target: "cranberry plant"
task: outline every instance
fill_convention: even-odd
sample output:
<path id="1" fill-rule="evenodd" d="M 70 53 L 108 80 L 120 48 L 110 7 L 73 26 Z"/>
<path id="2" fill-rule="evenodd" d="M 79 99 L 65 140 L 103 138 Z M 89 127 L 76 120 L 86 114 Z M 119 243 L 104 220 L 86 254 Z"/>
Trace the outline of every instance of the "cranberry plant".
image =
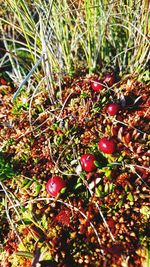
<path id="1" fill-rule="evenodd" d="M 0 157 L 0 170 L 1 198 L 0 211 L 3 217 L 0 223 L 1 247 L 0 259 L 2 266 L 23 267 L 40 265 L 45 266 L 118 266 L 140 267 L 145 265 L 148 239 L 148 227 L 149 209 L 148 205 L 149 181 L 149 100 L 148 69 L 149 51 L 148 28 L 148 1 L 113 1 L 109 3 L 105 0 L 94 0 L 76 1 L 72 0 L 52 1 L 43 0 L 27 1 L 5 0 L 2 4 L 1 30 L 2 34 L 2 57 L 0 61 L 0 67 L 5 70 L 9 66 L 7 73 L 14 83 L 12 88 L 1 72 L 0 85 L 0 146 L 2 150 Z M 141 76 L 145 82 L 140 81 Z"/>
<path id="2" fill-rule="evenodd" d="M 4 181 L 3 180 L 12 178 L 15 174 L 14 170 L 13 169 L 13 165 L 9 162 L 11 161 L 7 160 L 6 155 L 5 158 L 3 153 L 0 153 L 0 181 Z"/>

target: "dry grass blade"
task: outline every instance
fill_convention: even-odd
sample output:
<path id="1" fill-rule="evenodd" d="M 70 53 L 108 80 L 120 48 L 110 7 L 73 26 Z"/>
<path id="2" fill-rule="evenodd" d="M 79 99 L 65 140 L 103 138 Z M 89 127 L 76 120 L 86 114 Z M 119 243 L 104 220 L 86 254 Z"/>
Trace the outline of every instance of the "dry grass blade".
<path id="1" fill-rule="evenodd" d="M 20 92 L 22 88 L 26 83 L 29 79 L 35 70 L 41 62 L 44 56 L 44 54 L 43 54 L 36 63 L 25 78 L 15 93 L 13 97 L 13 99 L 14 101 Z"/>

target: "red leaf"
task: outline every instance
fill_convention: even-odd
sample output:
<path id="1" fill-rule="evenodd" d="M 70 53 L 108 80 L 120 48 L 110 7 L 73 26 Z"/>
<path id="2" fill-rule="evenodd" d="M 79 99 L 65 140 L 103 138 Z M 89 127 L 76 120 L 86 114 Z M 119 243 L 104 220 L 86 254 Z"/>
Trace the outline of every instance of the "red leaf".
<path id="1" fill-rule="evenodd" d="M 130 133 L 127 133 L 124 138 L 126 143 L 128 144 L 131 140 L 131 138 Z"/>

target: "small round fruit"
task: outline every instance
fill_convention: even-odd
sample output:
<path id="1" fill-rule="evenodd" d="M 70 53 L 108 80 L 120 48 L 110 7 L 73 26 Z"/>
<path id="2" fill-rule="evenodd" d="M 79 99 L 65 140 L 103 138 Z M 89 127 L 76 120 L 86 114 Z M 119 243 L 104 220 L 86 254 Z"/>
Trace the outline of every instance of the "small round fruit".
<path id="1" fill-rule="evenodd" d="M 107 105 L 107 107 L 106 111 L 109 115 L 114 116 L 118 113 L 119 109 L 119 105 L 116 103 L 111 103 Z"/>
<path id="2" fill-rule="evenodd" d="M 1 78 L 0 80 L 0 84 L 3 85 L 7 85 L 7 83 L 5 79 Z"/>
<path id="3" fill-rule="evenodd" d="M 94 163 L 95 159 L 96 160 L 94 155 L 90 154 L 85 154 L 83 155 L 82 155 L 80 159 L 81 165 L 83 170 L 87 172 L 91 172 L 95 170 L 96 168 L 95 164 Z"/>
<path id="4" fill-rule="evenodd" d="M 115 77 L 114 73 L 107 73 L 104 79 L 104 81 L 107 85 L 112 86 L 115 82 Z"/>
<path id="5" fill-rule="evenodd" d="M 52 176 L 48 181 L 46 185 L 47 192 L 53 197 L 55 197 L 59 194 L 60 190 L 66 187 L 66 182 L 59 176 Z"/>
<path id="6" fill-rule="evenodd" d="M 114 138 L 110 138 L 104 137 L 101 139 L 100 140 L 98 144 L 99 149 L 104 153 L 107 154 L 113 154 L 116 148 L 116 145 L 114 140 L 112 139 Z"/>
<path id="7" fill-rule="evenodd" d="M 91 86 L 94 91 L 97 92 L 101 91 L 103 89 L 103 85 L 101 80 L 97 79 L 96 79 L 92 81 L 91 82 Z"/>

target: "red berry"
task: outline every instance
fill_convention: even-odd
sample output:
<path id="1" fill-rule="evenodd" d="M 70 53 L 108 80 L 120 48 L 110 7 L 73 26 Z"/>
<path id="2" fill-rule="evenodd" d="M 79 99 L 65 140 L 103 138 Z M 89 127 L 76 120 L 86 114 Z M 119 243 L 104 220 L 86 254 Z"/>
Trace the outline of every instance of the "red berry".
<path id="1" fill-rule="evenodd" d="M 116 103 L 111 103 L 107 105 L 107 109 L 106 110 L 109 115 L 113 116 L 117 114 L 119 110 L 119 105 Z"/>
<path id="2" fill-rule="evenodd" d="M 107 85 L 112 86 L 115 82 L 115 77 L 114 73 L 107 73 L 104 79 L 104 81 Z"/>
<path id="3" fill-rule="evenodd" d="M 111 154 L 115 151 L 116 147 L 115 140 L 114 142 L 113 138 L 107 138 L 105 137 L 101 139 L 100 140 L 98 144 L 99 149 L 104 153 L 107 154 Z"/>
<path id="4" fill-rule="evenodd" d="M 46 185 L 47 192 L 52 196 L 55 197 L 57 196 L 62 188 L 66 187 L 66 182 L 59 176 L 52 176 L 48 181 Z"/>
<path id="5" fill-rule="evenodd" d="M 103 89 L 103 85 L 101 80 L 97 79 L 93 79 L 95 80 L 91 81 L 91 86 L 93 90 L 97 92 L 102 90 Z"/>
<path id="6" fill-rule="evenodd" d="M 5 79 L 1 78 L 0 81 L 1 85 L 7 85 L 7 83 Z"/>
<path id="7" fill-rule="evenodd" d="M 95 164 L 94 163 L 95 159 L 96 160 L 94 155 L 90 154 L 85 154 L 83 155 L 82 155 L 80 159 L 82 168 L 84 170 L 87 172 L 91 172 L 95 170 L 96 168 Z"/>

